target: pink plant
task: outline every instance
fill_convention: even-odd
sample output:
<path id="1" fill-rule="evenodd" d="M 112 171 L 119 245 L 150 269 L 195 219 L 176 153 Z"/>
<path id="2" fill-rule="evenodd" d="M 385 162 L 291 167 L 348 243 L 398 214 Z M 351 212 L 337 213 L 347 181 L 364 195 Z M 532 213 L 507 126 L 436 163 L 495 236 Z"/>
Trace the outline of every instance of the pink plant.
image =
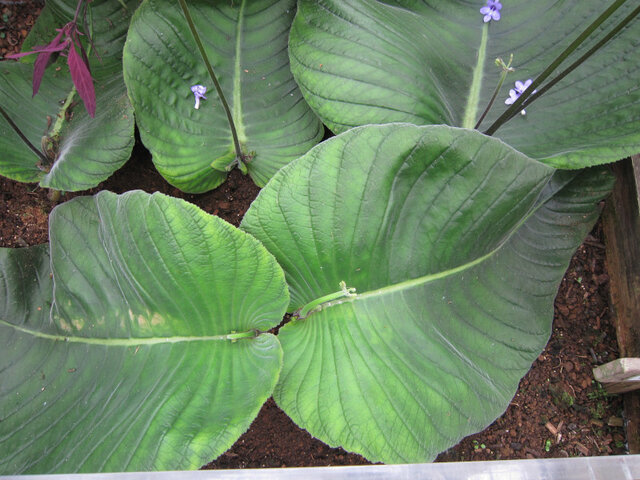
<path id="1" fill-rule="evenodd" d="M 73 20 L 60 29 L 55 29 L 58 33 L 52 41 L 46 46 L 35 46 L 32 51 L 9 55 L 5 58 L 17 59 L 37 52 L 38 56 L 34 64 L 33 81 L 33 96 L 37 95 L 46 68 L 52 55 L 57 52 L 66 57 L 72 80 L 80 97 L 83 101 L 90 116 L 95 118 L 96 102 L 96 96 L 87 56 L 79 37 L 83 35 L 78 29 L 77 23 L 78 16 L 83 0 L 79 0 L 75 15 Z"/>

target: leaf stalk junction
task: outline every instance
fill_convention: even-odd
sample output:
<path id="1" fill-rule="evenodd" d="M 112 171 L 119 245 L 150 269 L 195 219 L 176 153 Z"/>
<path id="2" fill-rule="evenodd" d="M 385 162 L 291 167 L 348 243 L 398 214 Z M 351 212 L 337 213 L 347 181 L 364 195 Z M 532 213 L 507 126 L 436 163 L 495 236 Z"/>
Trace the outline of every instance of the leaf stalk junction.
<path id="1" fill-rule="evenodd" d="M 341 290 L 318 298 L 308 303 L 294 314 L 297 319 L 304 319 L 310 315 L 313 311 L 318 310 L 325 306 L 327 304 L 335 300 L 347 297 L 353 297 L 357 296 L 355 288 L 347 287 L 345 281 L 341 281 L 339 285 Z"/>

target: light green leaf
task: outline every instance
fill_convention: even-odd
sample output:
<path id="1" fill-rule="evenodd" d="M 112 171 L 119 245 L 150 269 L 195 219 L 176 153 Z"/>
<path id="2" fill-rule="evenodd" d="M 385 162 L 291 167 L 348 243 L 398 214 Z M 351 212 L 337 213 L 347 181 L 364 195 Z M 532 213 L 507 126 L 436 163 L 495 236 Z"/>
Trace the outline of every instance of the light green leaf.
<path id="1" fill-rule="evenodd" d="M 46 247 L 17 250 L 0 249 L 0 289 L 8 294 L 0 299 L 0 432 L 0 473 L 17 473 L 195 469 L 224 452 L 247 429 L 274 388 L 283 358 L 277 337 L 264 332 L 280 322 L 288 301 L 284 275 L 274 259 L 255 239 L 186 202 L 159 195 L 133 192 L 118 196 L 104 191 L 95 197 L 77 198 L 55 209 L 51 216 L 51 267 Z"/>
<path id="2" fill-rule="evenodd" d="M 235 154 L 229 123 L 178 3 L 165 0 L 146 0 L 134 16 L 125 48 L 124 66 L 125 78 L 135 110 L 142 140 L 151 151 L 158 171 L 171 183 L 184 191 L 196 193 L 213 189 L 226 179 L 226 167 L 233 165 Z M 197 29 L 232 112 L 243 153 L 252 157 L 245 163 L 254 182 L 261 187 L 280 168 L 304 153 L 323 137 L 322 125 L 305 103 L 290 71 L 287 50 L 289 30 L 295 11 L 295 0 L 242 0 L 235 2 L 189 2 L 189 8 Z M 190 86 L 200 84 L 207 86 L 206 99 L 196 111 Z"/>
<path id="3" fill-rule="evenodd" d="M 479 129 L 484 130 L 508 107 L 504 103 L 516 80 L 524 81 L 541 73 L 607 6 L 599 0 L 539 1 L 516 0 L 503 3 L 501 21 L 484 24 L 479 10 L 483 2 L 471 3 L 459 0 L 393 0 L 385 1 L 353 0 L 301 0 L 290 38 L 290 52 L 292 71 L 307 101 L 325 123 L 336 133 L 354 126 L 379 123 L 406 122 L 417 124 L 444 124 L 473 129 L 497 85 L 502 71 L 493 63 L 498 56 L 507 62 L 511 53 L 516 71 L 508 76 L 492 110 Z M 497 131 L 495 135 L 530 157 L 561 168 L 576 168 L 609 162 L 640 151 L 640 90 L 635 80 L 640 73 L 640 21 L 636 18 L 608 44 L 528 108 L 526 116 L 517 116 Z M 598 30 L 595 38 L 585 43 L 561 68 L 576 60 L 637 6 L 636 2 L 627 2 Z"/>
<path id="4" fill-rule="evenodd" d="M 57 142 L 52 149 L 52 154 L 46 164 L 24 143 L 4 118 L 0 118 L 0 150 L 6 152 L 0 159 L 0 174 L 18 181 L 39 182 L 41 186 L 66 191 L 77 191 L 95 187 L 123 165 L 129 157 L 134 143 L 134 117 L 122 76 L 121 60 L 127 25 L 138 0 L 129 0 L 124 4 L 117 0 L 93 0 L 89 9 L 93 18 L 92 27 L 95 48 L 89 56 L 96 94 L 97 105 L 95 118 L 90 118 L 81 100 L 73 88 L 65 57 L 60 57 L 56 63 L 48 67 L 37 95 L 32 97 L 32 65 L 35 55 L 23 58 L 23 64 L 10 61 L 0 63 L 0 81 L 1 105 L 35 148 L 43 151 L 43 136 L 52 135 L 59 115 L 64 117 Z M 33 44 L 47 45 L 63 25 L 72 20 L 77 0 L 51 0 L 43 10 L 23 49 L 28 52 Z M 62 106 L 68 100 L 73 103 L 66 112 Z M 100 59 L 93 54 L 97 49 Z"/>
<path id="5" fill-rule="evenodd" d="M 327 141 L 279 172 L 260 193 L 243 220 L 242 227 L 261 241 L 284 268 L 292 299 L 290 310 L 301 310 L 297 319 L 279 330 L 285 361 L 274 399 L 297 424 L 328 444 L 363 454 L 370 460 L 391 463 L 428 461 L 469 434 L 482 430 L 505 410 L 521 379 L 547 342 L 553 313 L 553 298 L 570 258 L 598 214 L 596 204 L 606 193 L 612 181 L 604 170 L 555 174 L 553 169 L 524 156 L 498 140 L 470 130 L 441 126 L 394 125 L 358 127 Z M 339 284 L 355 290 L 348 295 Z"/>

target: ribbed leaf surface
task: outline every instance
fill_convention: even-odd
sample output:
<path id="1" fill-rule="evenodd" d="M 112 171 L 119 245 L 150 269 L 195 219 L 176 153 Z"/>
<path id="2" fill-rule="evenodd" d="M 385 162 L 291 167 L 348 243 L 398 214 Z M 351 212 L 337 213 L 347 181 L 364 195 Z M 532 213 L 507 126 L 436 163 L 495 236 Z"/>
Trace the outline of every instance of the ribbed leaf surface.
<path id="1" fill-rule="evenodd" d="M 469 434 L 483 429 L 505 410 L 520 381 L 549 338 L 555 292 L 571 256 L 597 216 L 596 202 L 611 188 L 610 177 L 602 170 L 553 175 L 552 169 L 513 150 L 501 142 L 473 131 L 447 127 L 394 124 L 356 128 L 325 142 L 283 170 L 264 188 L 244 218 L 242 227 L 262 241 L 284 267 L 292 298 L 290 310 L 297 310 L 339 290 L 341 280 L 357 291 L 350 296 L 339 293 L 279 330 L 286 360 L 274 398 L 296 423 L 329 444 L 360 453 L 371 460 L 389 463 L 428 461 Z"/>
<path id="2" fill-rule="evenodd" d="M 277 338 L 264 332 L 280 322 L 288 301 L 284 277 L 276 262 L 256 240 L 187 203 L 157 194 L 134 192 L 119 196 L 108 193 L 73 200 L 53 210 L 51 221 L 51 267 L 46 247 L 0 251 L 0 289 L 7 293 L 0 302 L 0 451 L 0 472 L 7 473 L 194 469 L 225 451 L 246 430 L 275 386 L 283 357 Z"/>
<path id="3" fill-rule="evenodd" d="M 169 182 L 185 191 L 203 192 L 214 188 L 226 179 L 226 168 L 234 162 L 235 153 L 229 123 L 178 2 L 164 0 L 145 0 L 135 15 L 126 44 L 124 61 L 125 77 L 144 143 L 151 150 L 156 167 Z M 304 153 L 319 141 L 323 133 L 321 124 L 304 101 L 290 71 L 287 50 L 289 30 L 295 11 L 295 0 L 189 2 L 189 8 L 197 29 L 232 112 L 243 154 L 248 155 L 247 168 L 254 181 L 261 186 L 280 168 Z M 207 87 L 206 99 L 197 110 L 190 86 L 199 84 Z"/>
<path id="4" fill-rule="evenodd" d="M 377 123 L 408 122 L 416 124 L 443 124 L 473 128 L 489 101 L 502 72 L 493 62 L 499 57 L 508 62 L 511 53 L 516 72 L 509 74 L 493 108 L 480 128 L 485 130 L 508 107 L 504 103 L 516 80 L 524 81 L 540 74 L 609 4 L 598 0 L 540 1 L 515 0 L 503 3 L 500 20 L 485 24 L 479 10 L 483 3 L 458 0 L 399 0 L 395 1 L 343 0 L 302 0 L 290 34 L 290 54 L 293 73 L 307 101 L 326 124 L 337 133 L 354 126 Z M 526 110 L 526 116 L 517 116 L 497 131 L 496 135 L 525 154 L 561 168 L 576 168 L 613 161 L 640 150 L 640 90 L 636 81 L 640 71 L 640 21 L 637 17 L 616 37 Z M 561 68 L 567 66 L 588 50 L 620 20 L 637 7 L 637 2 L 626 2 Z"/>

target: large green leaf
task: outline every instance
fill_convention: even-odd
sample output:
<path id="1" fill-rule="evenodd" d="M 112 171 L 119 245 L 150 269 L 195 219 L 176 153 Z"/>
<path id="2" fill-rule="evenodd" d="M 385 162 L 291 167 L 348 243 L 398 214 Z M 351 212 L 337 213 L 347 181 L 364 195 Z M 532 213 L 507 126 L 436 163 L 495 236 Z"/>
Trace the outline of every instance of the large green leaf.
<path id="1" fill-rule="evenodd" d="M 371 460 L 390 463 L 428 461 L 469 434 L 483 429 L 505 410 L 520 380 L 544 346 L 549 336 L 555 292 L 572 254 L 598 214 L 596 203 L 610 187 L 611 177 L 601 170 L 553 175 L 553 169 L 528 158 L 498 140 L 470 130 L 441 126 L 390 125 L 358 127 L 327 141 L 279 172 L 259 195 L 244 218 L 242 227 L 262 241 L 284 268 L 292 299 L 290 310 L 299 310 L 299 318 L 280 329 L 279 337 L 284 350 L 284 367 L 273 398 L 296 423 L 327 443 L 361 453 Z M 340 291 L 343 280 L 356 294 Z"/>
<path id="2" fill-rule="evenodd" d="M 45 164 L 20 138 L 4 119 L 0 119 L 0 149 L 5 153 L 0 160 L 0 174 L 19 181 L 40 182 L 40 186 L 69 191 L 77 191 L 94 187 L 123 165 L 129 157 L 134 143 L 134 118 L 122 76 L 122 53 L 128 21 L 139 0 L 94 0 L 90 5 L 94 46 L 101 58 L 89 55 L 96 93 L 97 106 L 95 118 L 90 118 L 82 102 L 73 88 L 65 58 L 61 57 L 47 69 L 38 94 L 32 98 L 32 66 L 28 64 L 34 57 L 23 57 L 26 64 L 6 61 L 0 64 L 0 87 L 2 106 L 34 147 L 41 149 L 43 136 L 50 135 L 60 114 L 67 116 L 60 129 L 58 145 L 53 148 L 53 165 Z M 56 34 L 56 30 L 72 19 L 77 4 L 76 0 L 54 0 L 48 2 L 23 48 L 27 52 L 33 44 L 48 44 Z M 61 106 L 69 97 L 73 103 L 65 114 Z"/>
<path id="3" fill-rule="evenodd" d="M 125 78 L 136 114 L 142 140 L 151 151 L 156 168 L 168 181 L 182 190 L 197 193 L 216 188 L 226 177 L 226 168 L 233 164 L 235 156 L 231 132 L 226 116 L 178 3 L 167 0 L 146 0 L 134 16 L 126 44 L 124 60 Z M 295 11 L 295 0 L 243 0 L 235 1 L 188 2 L 195 24 L 230 107 L 243 153 L 252 157 L 247 161 L 248 172 L 260 187 L 280 168 L 304 153 L 321 139 L 323 132 L 322 126 L 303 99 L 290 71 L 287 50 L 289 30 Z M 208 86 L 207 99 L 197 111 L 190 87 L 197 84 Z"/>
<path id="4" fill-rule="evenodd" d="M 105 192 L 93 197 L 77 198 L 55 209 L 51 217 L 51 263 L 46 247 L 0 251 L 0 328 L 0 473 L 15 473 L 176 469 L 196 468 L 225 451 L 244 432 L 274 388 L 282 363 L 282 351 L 276 337 L 264 332 L 280 322 L 288 301 L 284 274 L 273 258 L 255 239 L 186 202 L 159 195 L 133 192 L 120 196 Z"/>
<path id="5" fill-rule="evenodd" d="M 513 53 L 516 72 L 509 75 L 493 108 L 481 128 L 487 128 L 507 107 L 504 102 L 515 81 L 534 78 L 607 7 L 601 0 L 541 1 L 515 0 L 504 3 L 501 21 L 485 24 L 479 10 L 483 3 L 458 0 L 300 0 L 290 39 L 290 52 L 292 71 L 307 101 L 326 124 L 337 133 L 354 126 L 377 123 L 408 122 L 416 124 L 443 124 L 473 128 L 489 101 L 502 71 L 493 63 L 498 56 L 507 61 Z M 518 116 L 499 129 L 496 135 L 525 154 L 560 168 L 574 168 L 614 161 L 640 150 L 640 91 L 636 79 L 640 73 L 640 20 L 636 19 L 596 54 L 528 108 L 526 116 Z M 637 2 L 627 2 L 604 25 L 605 32 L 637 6 Z M 601 28 L 594 39 L 588 42 L 568 60 L 567 65 L 592 46 L 604 34 Z"/>

